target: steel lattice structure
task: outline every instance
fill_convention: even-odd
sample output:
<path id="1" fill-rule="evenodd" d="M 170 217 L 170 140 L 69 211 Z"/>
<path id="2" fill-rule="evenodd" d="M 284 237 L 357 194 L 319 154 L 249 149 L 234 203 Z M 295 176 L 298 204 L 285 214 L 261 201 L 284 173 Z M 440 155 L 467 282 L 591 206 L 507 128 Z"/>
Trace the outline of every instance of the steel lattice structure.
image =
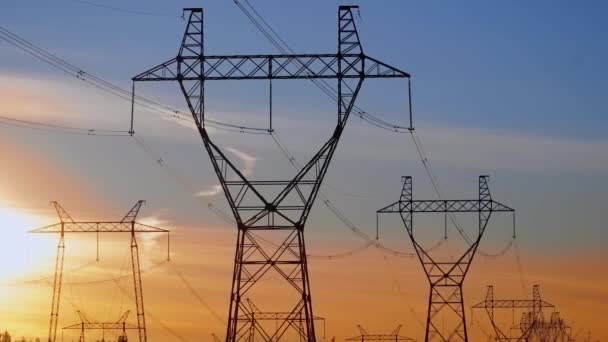
<path id="1" fill-rule="evenodd" d="M 360 342 L 369 341 L 415 341 L 414 339 L 407 337 L 399 335 L 399 331 L 403 327 L 400 325 L 394 329 L 391 333 L 387 334 L 370 334 L 360 325 L 357 326 L 360 332 L 360 335 L 346 339 L 346 341 L 362 341 Z"/>
<path id="2" fill-rule="evenodd" d="M 126 311 L 116 322 L 103 322 L 91 321 L 85 314 L 80 311 L 77 311 L 81 321 L 80 323 L 75 324 L 64 327 L 63 330 L 80 330 L 81 332 L 79 339 L 79 342 L 85 342 L 85 330 L 101 330 L 104 334 L 101 340 L 105 340 L 105 330 L 119 330 L 123 333 L 118 338 L 118 342 L 127 342 L 128 340 L 126 333 L 126 330 L 138 330 L 138 326 L 133 324 L 127 323 L 126 321 L 130 311 Z"/>
<path id="3" fill-rule="evenodd" d="M 534 285 L 532 299 L 504 299 L 498 300 L 494 298 L 493 286 L 488 286 L 485 300 L 473 306 L 472 309 L 485 309 L 496 335 L 496 340 L 505 342 L 512 341 L 529 341 L 536 340 L 541 341 L 543 337 L 549 335 L 555 337 L 555 341 L 563 341 L 556 338 L 563 337 L 568 337 L 567 328 L 557 312 L 552 312 L 548 322 L 545 321 L 544 314 L 545 309 L 555 310 L 555 306 L 545 301 L 541 298 L 539 285 Z M 515 310 L 523 310 L 520 323 L 510 329 L 509 333 L 505 333 L 499 326 L 495 319 L 494 309 L 504 310 L 509 309 L 513 311 L 513 315 L 515 315 Z"/>
<path id="4" fill-rule="evenodd" d="M 364 54 L 356 27 L 352 11 L 357 6 L 340 6 L 338 13 L 338 52 L 333 54 L 241 55 L 214 56 L 204 54 L 203 10 L 199 8 L 185 9 L 188 19 L 187 27 L 177 56 L 133 78 L 134 83 L 141 81 L 177 81 L 185 98 L 237 224 L 238 232 L 226 341 L 235 342 L 254 326 L 257 331 L 265 330 L 255 321 L 241 314 L 249 310 L 244 298 L 268 272 L 273 271 L 286 281 L 286 288 L 291 289 L 298 298 L 286 311 L 290 313 L 279 325 L 275 332 L 264 335 L 267 341 L 278 341 L 292 325 L 290 317 L 302 317 L 303 321 L 301 330 L 305 341 L 316 341 L 304 235 L 304 226 L 365 78 L 410 78 L 409 74 Z M 337 79 L 338 118 L 334 132 L 320 149 L 291 180 L 249 180 L 211 139 L 205 126 L 205 83 L 209 81 L 234 80 L 288 80 Z M 282 242 L 277 248 L 264 248 L 251 231 L 271 233 Z M 272 91 L 269 98 L 272 104 Z"/>
<path id="5" fill-rule="evenodd" d="M 413 200 L 412 177 L 403 177 L 403 187 L 398 201 L 377 211 L 378 214 L 399 213 L 401 218 L 430 284 L 430 289 L 425 337 L 425 341 L 468 341 L 464 302 L 462 290 L 463 283 L 493 212 L 515 212 L 511 208 L 492 199 L 488 183 L 488 176 L 479 176 L 479 189 L 478 200 Z M 452 213 L 478 213 L 478 233 L 476 239 L 466 248 L 465 252 L 454 260 L 446 261 L 439 261 L 432 257 L 417 240 L 414 234 L 413 221 L 414 213 L 442 213 L 446 215 Z M 452 328 L 447 331 L 441 331 L 441 320 L 439 313 L 447 316 L 453 323 Z"/>
<path id="6" fill-rule="evenodd" d="M 75 221 L 59 203 L 55 201 L 51 202 L 60 218 L 60 222 L 30 231 L 30 233 L 49 233 L 60 234 L 57 250 L 53 288 L 53 292 L 48 342 L 56 342 L 56 337 L 61 295 L 65 249 L 65 234 L 71 233 L 96 233 L 98 242 L 100 233 L 129 233 L 131 237 L 131 256 L 135 298 L 138 326 L 139 342 L 147 342 L 146 326 L 139 256 L 139 251 L 136 237 L 136 233 L 167 233 L 167 258 L 169 258 L 169 231 L 164 229 L 139 223 L 135 221 L 144 201 L 140 199 L 120 221 Z M 97 259 L 99 259 L 99 248 L 97 243 Z"/>
<path id="7" fill-rule="evenodd" d="M 521 320 L 519 324 L 511 328 L 511 330 L 518 331 L 523 334 L 524 333 L 529 332 L 528 338 L 525 339 L 526 342 L 571 342 L 575 341 L 572 335 L 572 328 L 566 324 L 564 319 L 561 317 L 559 312 L 552 312 L 548 320 L 545 319 L 542 313 L 535 318 L 533 312 L 527 312 L 522 315 Z"/>
<path id="8" fill-rule="evenodd" d="M 264 340 L 270 340 L 272 336 L 276 334 L 277 327 L 283 322 L 287 322 L 297 334 L 300 341 L 305 341 L 306 331 L 304 330 L 306 319 L 301 312 L 296 314 L 292 312 L 270 312 L 260 310 L 250 299 L 246 299 L 249 309 L 241 314 L 237 319 L 244 322 L 254 322 L 250 326 L 248 331 L 243 331 L 241 335 L 236 338 L 250 342 L 256 341 L 258 336 Z M 325 336 L 325 319 L 314 315 L 313 320 L 323 322 L 323 336 Z M 263 325 L 265 329 L 260 329 Z M 263 323 L 269 323 L 267 326 Z"/>

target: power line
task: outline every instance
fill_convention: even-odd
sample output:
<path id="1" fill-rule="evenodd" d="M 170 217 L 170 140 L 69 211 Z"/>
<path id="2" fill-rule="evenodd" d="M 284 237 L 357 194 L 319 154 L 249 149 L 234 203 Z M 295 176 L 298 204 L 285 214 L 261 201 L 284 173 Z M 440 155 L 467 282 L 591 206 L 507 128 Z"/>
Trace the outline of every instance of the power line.
<path id="1" fill-rule="evenodd" d="M 167 116 L 171 118 L 193 122 L 189 114 L 138 95 L 133 96 L 131 92 L 120 87 L 80 68 L 49 52 L 34 44 L 2 26 L 0 26 L 0 39 L 38 59 L 43 62 L 102 91 L 126 101 L 131 102 L 133 98 L 136 104 L 148 110 Z M 210 119 L 206 119 L 206 123 L 211 127 L 227 131 L 252 134 L 267 134 L 267 129 L 243 126 L 226 123 Z"/>
<path id="2" fill-rule="evenodd" d="M 205 301 L 203 299 L 188 280 L 178 268 L 174 262 L 170 263 L 170 267 L 186 287 L 205 309 L 209 311 L 216 320 L 224 325 L 226 325 L 225 319 L 216 311 Z"/>
<path id="3" fill-rule="evenodd" d="M 76 287 L 83 286 L 91 286 L 98 285 L 106 283 L 113 282 L 125 279 L 132 277 L 131 273 L 119 276 L 97 280 L 89 281 L 62 282 L 63 285 L 67 285 Z M 13 287 L 22 287 L 38 285 L 44 285 L 48 284 L 48 281 L 53 278 L 53 276 L 41 278 L 18 282 L 0 284 L 0 286 Z M 141 269 L 141 273 L 144 273 L 162 265 L 168 261 L 164 260 L 147 267 Z M 70 272 L 74 272 L 87 266 L 92 263 L 88 263 L 83 265 L 66 272 L 65 270 L 64 273 Z"/>
<path id="4" fill-rule="evenodd" d="M 397 278 L 396 273 L 393 268 L 387 256 L 384 256 L 383 258 L 387 266 L 389 273 L 394 284 L 397 289 L 398 294 L 405 299 L 405 302 L 410 312 L 414 317 L 415 321 L 423 328 L 425 328 L 424 321 L 411 305 L 406 297 L 406 295 L 403 291 L 402 287 Z"/>
<path id="5" fill-rule="evenodd" d="M 82 4 L 105 9 L 117 12 L 120 12 L 128 14 L 140 15 L 145 16 L 164 17 L 172 18 L 176 16 L 159 13 L 149 12 L 129 9 L 102 4 L 90 1 L 84 0 L 69 0 L 69 1 Z"/>
<path id="6" fill-rule="evenodd" d="M 347 217 L 343 212 L 330 201 L 321 189 L 318 194 L 322 202 L 342 223 L 354 233 L 365 241 L 376 245 L 381 250 L 393 255 L 407 257 L 412 257 L 416 254 L 409 252 L 401 252 L 388 248 L 378 241 L 373 239 L 367 234 L 360 229 L 351 221 Z M 293 167 L 298 170 L 302 168 L 302 166 L 283 142 L 276 131 L 271 132 L 271 136 L 278 147 L 283 154 Z"/>
<path id="7" fill-rule="evenodd" d="M 365 121 L 379 128 L 398 133 L 410 133 L 416 147 L 417 152 L 423 164 L 425 171 L 430 179 L 437 196 L 441 199 L 445 198 L 428 158 L 422 147 L 422 143 L 415 133 L 413 127 L 403 127 L 383 120 L 363 110 L 355 105 L 353 109 L 353 113 Z M 244 0 L 245 4 L 253 11 L 253 14 L 237 0 L 232 0 L 235 4 L 247 17 L 258 30 L 278 49 L 283 53 L 295 53 L 287 43 L 270 25 L 252 5 L 248 0 Z M 312 82 L 323 92 L 335 101 L 337 101 L 336 90 L 324 80 L 311 79 Z M 471 245 L 472 241 L 458 223 L 454 216 L 451 213 L 449 216 L 458 232 L 467 244 Z M 481 255 L 491 258 L 496 258 L 506 254 L 513 244 L 512 239 L 504 249 L 495 254 L 490 254 L 482 251 L 478 251 Z M 408 92 L 409 97 L 410 111 L 411 113 L 411 92 Z M 411 83 L 408 83 L 408 88 L 411 89 Z"/>
<path id="8" fill-rule="evenodd" d="M 119 87 L 79 68 L 38 47 L 4 28 L 0 26 L 0 38 L 25 51 L 35 57 L 73 76 L 109 93 L 125 100 L 130 100 L 130 93 Z M 136 102 L 146 108 L 166 114 L 164 111 L 170 111 L 169 115 L 174 118 L 184 119 L 185 114 L 179 111 L 140 96 L 135 96 Z M 210 120 L 206 120 L 213 127 L 246 133 L 266 134 L 266 130 L 233 125 Z M 367 119 L 374 125 L 396 127 L 370 115 L 362 110 L 357 109 L 356 114 L 362 118 Z M 335 92 L 324 80 L 318 80 L 312 79 L 318 87 L 331 97 L 337 99 Z M 328 207 L 344 222 L 347 222 L 344 216 L 329 202 L 325 202 Z M 266 38 L 269 38 L 277 48 L 284 52 L 285 50 L 269 33 Z M 257 23 L 256 19 L 248 14 L 247 10 L 237 1 L 235 2 L 248 16 L 253 23 Z M 286 46 L 289 51 L 293 51 L 279 35 L 280 41 Z M 262 19 L 265 25 L 271 29 L 274 34 L 278 35 L 262 17 Z M 268 32 L 259 24 L 255 25 L 263 32 Z M 260 17 L 259 13 L 247 2 L 247 3 L 255 12 Z M 86 130 L 86 135 L 92 135 L 91 130 Z M 358 230 L 351 222 L 349 226 Z M 140 144 L 143 142 L 136 140 Z"/>
<path id="9" fill-rule="evenodd" d="M 151 318 L 166 331 L 178 339 L 184 342 L 189 342 L 189 340 L 184 337 L 178 332 L 174 330 L 168 326 L 162 321 L 157 317 L 150 312 L 149 307 L 145 311 L 147 316 Z M 117 281 L 114 282 L 116 282 L 116 286 L 122 291 L 124 295 L 132 301 L 134 302 L 135 301 L 132 295 L 127 291 L 125 287 Z"/>
<path id="10" fill-rule="evenodd" d="M 0 25 L 0 38 L 35 57 L 68 74 L 122 99 L 131 101 L 131 93 L 117 86 L 83 70 L 48 52 L 13 33 Z M 104 135 L 108 136 L 127 135 L 127 131 L 100 130 L 54 125 L 3 117 L 2 119 L 11 123 L 16 126 L 45 130 L 58 130 L 62 133 L 84 135 Z M 185 113 L 140 96 L 135 96 L 135 102 L 147 109 L 161 113 L 177 119 L 191 121 Z M 278 48 L 282 51 L 286 51 L 280 43 L 286 46 L 287 50 L 294 52 L 286 43 L 252 6 L 247 0 L 247 4 L 279 40 L 275 40 L 264 28 L 239 2 L 235 2 L 261 31 L 266 33 L 267 38 Z M 440 198 L 444 197 L 440 189 L 439 185 L 421 145 L 413 130 L 406 130 L 411 134 L 426 171 L 432 182 L 435 190 Z M 216 128 L 235 132 L 255 134 L 267 134 L 266 129 L 252 128 L 224 123 L 208 119 L 209 126 Z M 355 114 L 376 126 L 394 130 L 399 128 L 398 126 L 388 123 L 360 109 L 356 109 Z M 311 80 L 331 98 L 337 99 L 335 92 L 325 80 Z M 470 245 L 471 241 L 452 215 L 449 216 L 461 235 Z M 326 204 L 343 222 L 347 222 L 335 206 L 326 202 Z M 498 255 L 491 255 L 482 252 L 482 256 L 495 257 Z M 346 226 L 355 227 L 350 222 Z M 510 248 L 511 243 L 506 247 Z"/>
<path id="11" fill-rule="evenodd" d="M 188 192 L 195 192 L 197 191 L 193 185 L 182 177 L 179 173 L 169 166 L 166 160 L 152 149 L 150 145 L 145 141 L 140 133 L 135 133 L 133 138 L 138 146 L 168 175 L 172 178 Z M 393 255 L 410 257 L 414 254 L 396 251 L 379 244 L 364 234 L 365 243 L 350 250 L 345 251 L 332 254 L 307 254 L 308 257 L 328 260 L 348 257 L 360 252 L 374 245 L 384 251 Z M 195 197 L 206 205 L 211 212 L 228 224 L 234 224 L 234 219 L 211 202 L 202 200 L 200 197 Z M 339 216 L 352 227 L 358 231 L 358 228 L 342 214 Z M 331 206 L 336 213 L 341 213 L 329 200 L 325 204 Z M 273 243 L 257 235 L 257 238 L 269 244 Z M 294 157 L 295 164 L 297 162 Z M 273 246 L 278 247 L 278 245 Z"/>
<path id="12" fill-rule="evenodd" d="M 65 126 L 45 123 L 2 116 L 0 116 L 0 124 L 16 127 L 57 133 L 74 135 L 95 136 L 128 136 L 130 132 L 126 131 L 114 130 L 93 129 L 70 126 Z"/>
<path id="13" fill-rule="evenodd" d="M 0 283 L 0 286 L 15 286 L 33 284 L 41 283 L 46 282 L 54 277 L 53 275 L 49 275 L 41 278 L 34 279 L 15 282 L 9 283 Z M 85 263 L 74 268 L 63 272 L 65 273 L 63 274 L 68 274 L 84 268 L 96 262 L 97 261 L 92 261 Z"/>
<path id="14" fill-rule="evenodd" d="M 247 17 L 256 28 L 280 51 L 284 54 L 295 54 L 294 50 L 286 42 L 270 25 L 252 5 L 248 0 L 245 0 L 245 4 L 253 11 L 253 14 L 237 0 L 232 0 L 235 4 Z M 407 133 L 410 128 L 387 122 L 363 110 L 355 104 L 353 107 L 353 113 L 365 121 L 377 127 L 387 130 L 400 133 Z M 324 93 L 335 101 L 338 101 L 337 91 L 325 80 L 320 79 L 309 79 L 314 84 Z"/>

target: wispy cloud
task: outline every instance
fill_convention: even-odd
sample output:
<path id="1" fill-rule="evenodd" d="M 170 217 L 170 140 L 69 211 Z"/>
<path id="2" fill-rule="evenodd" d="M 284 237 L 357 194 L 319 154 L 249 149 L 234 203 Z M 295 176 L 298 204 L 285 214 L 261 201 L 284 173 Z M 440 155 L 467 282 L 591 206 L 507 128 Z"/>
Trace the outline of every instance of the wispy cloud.
<path id="1" fill-rule="evenodd" d="M 422 126 L 420 134 L 430 155 L 435 161 L 460 166 L 468 165 L 525 171 L 604 172 L 608 172 L 608 140 L 595 140 L 558 136 L 550 136 L 539 134 L 498 131 L 486 129 L 428 125 Z"/>
<path id="2" fill-rule="evenodd" d="M 416 131 L 422 142 L 424 150 L 432 163 L 450 167 L 487 168 L 527 172 L 547 172 L 608 173 L 608 139 L 588 139 L 581 137 L 571 137 L 530 132 L 522 132 L 450 125 L 419 123 Z M 394 160 L 396 155 L 407 160 L 415 161 L 420 160 L 414 145 L 408 134 L 390 134 L 364 126 L 358 126 L 356 135 L 365 135 L 369 139 L 361 139 L 344 145 L 343 151 L 354 158 L 368 158 L 385 161 Z"/>
<path id="3" fill-rule="evenodd" d="M 243 165 L 243 168 L 239 171 L 245 176 L 250 176 L 253 172 L 256 166 L 257 158 L 253 156 L 242 151 L 232 147 L 229 147 L 225 149 L 233 154 L 238 158 L 239 158 Z M 195 193 L 194 197 L 210 197 L 219 194 L 222 190 L 221 185 L 217 184 L 208 188 Z"/>
<path id="4" fill-rule="evenodd" d="M 158 234 L 141 234 L 138 238 L 143 247 L 149 250 L 154 248 L 158 246 L 161 240 L 166 238 L 164 234 Z M 145 216 L 138 220 L 138 222 L 151 226 L 165 229 L 169 229 L 170 220 L 162 219 L 159 215 L 153 215 L 149 216 Z"/>
<path id="5" fill-rule="evenodd" d="M 248 176 L 252 174 L 256 164 L 257 158 L 244 152 L 232 147 L 229 147 L 225 149 L 227 150 L 239 158 L 243 164 L 243 167 L 241 171 L 242 172 L 244 176 Z"/>
<path id="6" fill-rule="evenodd" d="M 193 196 L 198 197 L 210 197 L 216 195 L 222 191 L 222 189 L 220 185 L 214 185 L 209 188 L 198 192 Z"/>
<path id="7" fill-rule="evenodd" d="M 51 115 L 57 115 L 66 111 L 66 106 L 65 102 L 53 93 L 53 88 L 51 82 L 44 80 L 34 80 L 23 77 L 0 75 L 0 102 L 3 104 L 0 107 L 0 114 L 18 118 L 33 118 Z"/>

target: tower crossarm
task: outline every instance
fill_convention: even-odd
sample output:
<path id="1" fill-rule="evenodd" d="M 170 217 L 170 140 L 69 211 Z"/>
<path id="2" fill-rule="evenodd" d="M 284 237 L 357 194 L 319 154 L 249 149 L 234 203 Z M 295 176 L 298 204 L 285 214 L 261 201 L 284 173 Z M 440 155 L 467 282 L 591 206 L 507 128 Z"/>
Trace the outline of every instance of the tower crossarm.
<path id="1" fill-rule="evenodd" d="M 387 206 L 377 211 L 379 214 L 390 213 L 410 212 L 415 213 L 455 213 L 478 212 L 514 212 L 514 209 L 493 200 L 481 201 L 476 199 L 474 200 L 424 200 L 398 201 Z"/>
<path id="2" fill-rule="evenodd" d="M 252 312 L 244 314 L 239 316 L 239 320 L 249 321 L 252 317 L 256 320 L 284 321 L 287 320 L 296 321 L 301 320 L 305 320 L 305 318 L 296 313 L 290 312 L 258 312 Z M 324 320 L 324 318 L 318 316 L 314 316 L 313 319 L 316 320 Z"/>
<path id="3" fill-rule="evenodd" d="M 350 338 L 345 341 L 415 341 L 414 339 L 401 336 L 391 335 L 383 335 L 372 334 L 368 335 L 364 335 Z"/>
<path id="4" fill-rule="evenodd" d="M 399 332 L 402 326 L 400 325 L 394 329 L 391 333 L 387 334 L 371 334 L 366 331 L 362 326 L 358 325 L 358 328 L 360 332 L 360 335 L 346 339 L 346 341 L 415 341 L 415 339 L 399 335 Z"/>
<path id="5" fill-rule="evenodd" d="M 472 307 L 474 309 L 492 308 L 495 309 L 514 309 L 537 308 L 555 308 L 554 305 L 545 301 L 540 301 L 540 303 L 534 300 L 524 299 L 514 299 L 512 300 L 489 300 L 483 301 L 477 304 Z"/>
<path id="6" fill-rule="evenodd" d="M 132 78 L 133 81 L 200 81 L 223 80 L 258 80 L 281 79 L 325 79 L 350 78 L 406 78 L 411 77 L 408 73 L 376 59 L 362 54 L 287 54 L 283 55 L 224 55 L 198 56 L 179 56 L 171 59 Z M 339 58 L 346 58 L 350 61 L 341 73 L 338 69 L 338 62 Z M 177 67 L 181 64 L 181 73 Z M 203 67 L 201 72 L 201 62 Z"/>
<path id="7" fill-rule="evenodd" d="M 83 221 L 85 222 L 67 222 L 63 223 L 63 233 L 89 233 L 93 232 L 104 233 L 117 233 L 132 232 L 132 222 L 113 222 L 109 221 L 105 222 Z M 148 233 L 153 232 L 166 233 L 170 232 L 168 230 L 139 223 L 135 223 L 135 227 L 134 231 L 137 233 Z M 29 231 L 31 233 L 62 233 L 62 223 L 58 223 Z"/>
<path id="8" fill-rule="evenodd" d="M 61 329 L 68 330 L 83 330 L 81 329 L 88 330 L 121 330 L 123 329 L 134 330 L 138 329 L 137 325 L 127 323 L 109 322 L 111 323 L 97 322 L 90 322 L 86 323 L 79 323 L 67 326 Z"/>

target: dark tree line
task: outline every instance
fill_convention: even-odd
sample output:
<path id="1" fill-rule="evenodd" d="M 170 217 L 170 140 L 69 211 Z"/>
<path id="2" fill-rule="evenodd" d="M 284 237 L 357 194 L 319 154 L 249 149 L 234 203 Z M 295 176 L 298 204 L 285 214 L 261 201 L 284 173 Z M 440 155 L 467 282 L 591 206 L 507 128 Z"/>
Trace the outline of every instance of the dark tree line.
<path id="1" fill-rule="evenodd" d="M 0 333 L 0 342 L 32 342 L 32 339 L 27 340 L 24 336 L 20 339 L 13 339 L 11 335 L 11 334 L 6 331 L 3 332 L 5 333 Z M 41 342 L 39 338 L 37 338 L 33 341 L 37 342 Z"/>

